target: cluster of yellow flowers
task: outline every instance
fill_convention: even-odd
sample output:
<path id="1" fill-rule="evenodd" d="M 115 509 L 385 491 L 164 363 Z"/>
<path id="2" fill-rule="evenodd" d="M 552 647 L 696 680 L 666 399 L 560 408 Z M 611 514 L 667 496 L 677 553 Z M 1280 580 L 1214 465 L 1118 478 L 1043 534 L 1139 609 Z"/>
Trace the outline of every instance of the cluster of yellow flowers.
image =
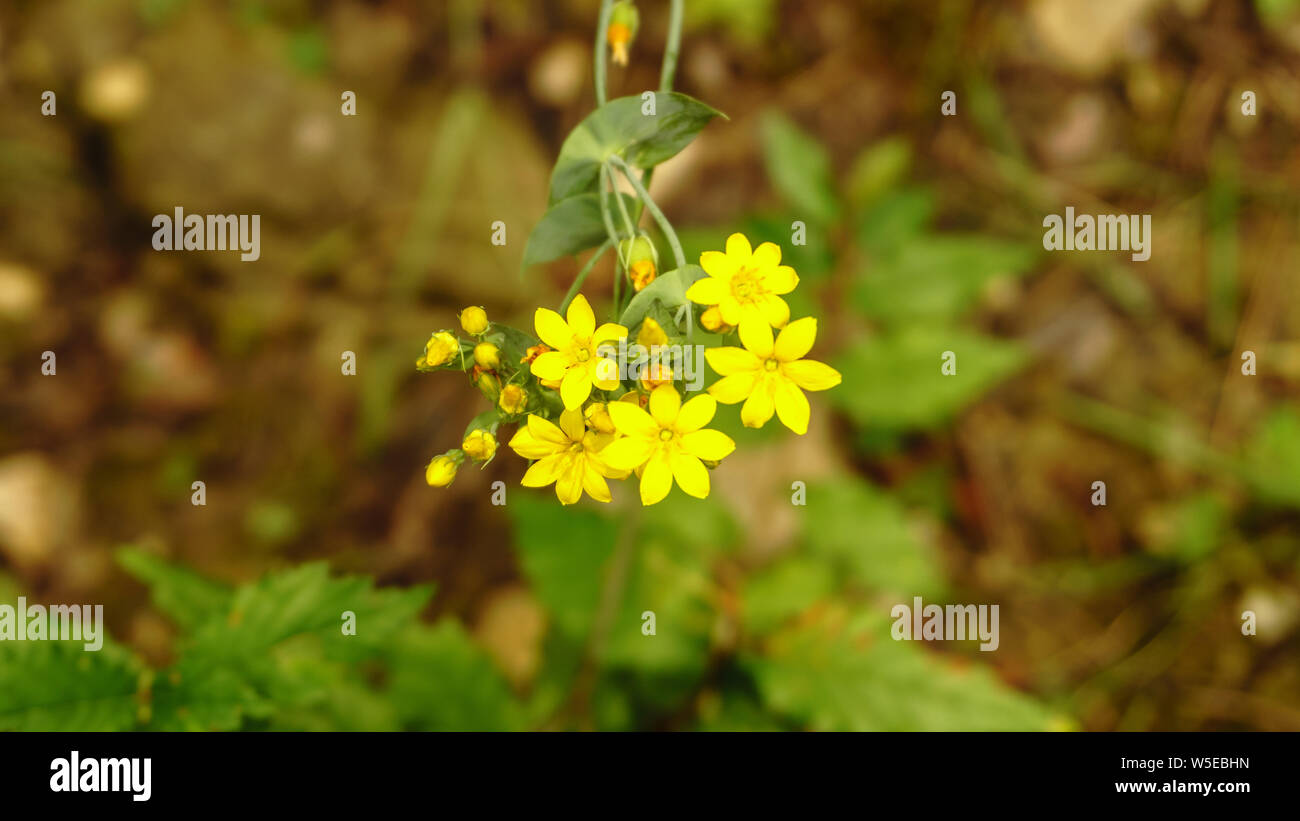
<path id="1" fill-rule="evenodd" d="M 781 263 L 780 247 L 767 241 L 755 248 L 738 232 L 727 240 L 725 252 L 704 252 L 699 263 L 707 275 L 689 287 L 686 298 L 706 307 L 699 320 L 706 329 L 737 335 L 741 346 L 710 347 L 703 352 L 710 366 L 722 377 L 704 392 L 684 400 L 671 373 L 625 385 L 615 362 L 597 351 L 628 336 L 630 329 L 614 323 L 598 324 L 589 302 L 579 293 L 564 314 L 539 307 L 533 320 L 537 339 L 490 322 L 482 308 L 469 307 L 460 315 L 462 329 L 476 341 L 464 342 L 448 331 L 434 332 L 416 366 L 422 370 L 457 369 L 468 372 L 481 391 L 496 403 L 494 409 L 472 422 L 460 447 L 432 459 L 425 474 L 429 485 L 448 486 L 466 458 L 485 463 L 496 455 L 498 424 L 517 423 L 509 448 L 532 462 L 521 483 L 532 488 L 553 485 L 562 504 L 576 503 L 584 493 L 601 503 L 612 500 L 607 480 L 638 476 L 642 504 L 653 505 L 667 496 L 674 482 L 686 493 L 702 499 L 710 492 L 709 471 L 736 448 L 732 438 L 708 427 L 719 404 L 742 404 L 740 415 L 745 426 L 760 428 L 774 416 L 797 435 L 807 432 L 811 410 L 804 391 L 826 390 L 840 383 L 840 373 L 820 362 L 805 358 L 816 338 L 816 318 L 791 320 L 783 297 L 799 284 L 795 270 Z M 643 319 L 637 340 L 668 338 L 653 318 Z"/>

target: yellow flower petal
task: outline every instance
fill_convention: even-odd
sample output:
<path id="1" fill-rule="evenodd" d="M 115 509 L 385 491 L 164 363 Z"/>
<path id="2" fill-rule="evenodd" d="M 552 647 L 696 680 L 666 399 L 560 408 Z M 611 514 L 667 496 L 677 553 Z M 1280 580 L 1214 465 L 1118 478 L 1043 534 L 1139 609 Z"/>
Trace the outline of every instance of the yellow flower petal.
<path id="1" fill-rule="evenodd" d="M 697 498 L 704 498 L 708 496 L 710 488 L 709 473 L 700 460 L 694 456 L 686 453 L 678 452 L 671 456 L 671 465 L 673 476 L 679 487 L 688 494 Z"/>
<path id="2" fill-rule="evenodd" d="M 724 377 L 709 388 L 707 393 L 723 404 L 735 404 L 747 399 L 754 390 L 759 381 L 760 375 L 757 371 L 745 371 Z"/>
<path id="3" fill-rule="evenodd" d="M 650 396 L 649 403 L 650 413 L 656 423 L 662 428 L 670 428 L 675 422 L 681 407 L 680 396 L 675 388 L 669 385 L 663 385 L 654 389 Z"/>
<path id="4" fill-rule="evenodd" d="M 569 445 L 569 441 L 560 428 L 553 423 L 535 414 L 529 414 L 526 424 L 528 432 L 537 441 L 551 444 L 556 448 L 565 448 Z"/>
<path id="5" fill-rule="evenodd" d="M 746 317 L 740 324 L 739 331 L 741 341 L 746 349 L 761 359 L 766 359 L 772 356 L 774 344 L 772 330 L 765 320 L 761 318 L 756 321 L 750 321 L 750 317 Z"/>
<path id="6" fill-rule="evenodd" d="M 780 265 L 781 253 L 780 247 L 771 242 L 763 242 L 753 250 L 751 264 L 763 273 Z"/>
<path id="7" fill-rule="evenodd" d="M 735 450 L 735 442 L 727 435 L 715 430 L 705 429 L 682 435 L 681 442 L 683 449 L 688 453 L 698 458 L 713 461 L 720 461 Z"/>
<path id="8" fill-rule="evenodd" d="M 560 393 L 566 410 L 573 410 L 581 407 L 590 395 L 592 387 L 591 368 L 579 366 L 568 369 L 561 384 Z"/>
<path id="9" fill-rule="evenodd" d="M 565 466 L 566 454 L 554 454 L 534 463 L 524 474 L 521 484 L 527 487 L 543 487 L 556 481 Z"/>
<path id="10" fill-rule="evenodd" d="M 556 481 L 556 495 L 563 505 L 575 504 L 581 498 L 583 487 L 583 459 L 569 455 L 562 471 Z"/>
<path id="11" fill-rule="evenodd" d="M 596 386 L 602 390 L 614 390 L 620 385 L 618 363 L 613 359 L 602 357 L 591 361 L 590 367 L 592 374 L 592 380 Z"/>
<path id="12" fill-rule="evenodd" d="M 541 441 L 532 436 L 525 426 L 520 426 L 508 444 L 517 454 L 524 458 L 532 460 L 543 458 L 554 453 L 558 446 L 547 442 Z"/>
<path id="13" fill-rule="evenodd" d="M 732 326 L 738 325 L 742 317 L 744 312 L 740 303 L 728 291 L 718 305 L 719 310 L 725 323 Z"/>
<path id="14" fill-rule="evenodd" d="M 735 261 L 740 264 L 744 264 L 748 263 L 753 253 L 751 244 L 747 238 L 741 233 L 734 233 L 728 237 L 726 244 L 726 254 L 728 258 Z"/>
<path id="15" fill-rule="evenodd" d="M 728 293 L 725 281 L 720 278 L 706 277 L 693 283 L 687 290 L 685 296 L 693 302 L 705 305 L 714 305 L 719 303 Z"/>
<path id="16" fill-rule="evenodd" d="M 585 419 L 583 413 L 580 409 L 566 410 L 560 414 L 559 426 L 562 431 L 571 442 L 581 442 L 586 434 Z"/>
<path id="17" fill-rule="evenodd" d="M 720 280 L 725 284 L 735 273 L 739 267 L 736 260 L 729 258 L 726 254 L 716 251 L 706 251 L 701 254 L 700 265 L 709 276 Z"/>
<path id="18" fill-rule="evenodd" d="M 539 355 L 531 364 L 530 371 L 541 379 L 552 380 L 558 380 L 564 377 L 565 372 L 571 363 L 570 357 L 558 351 L 549 351 Z"/>
<path id="19" fill-rule="evenodd" d="M 805 317 L 788 324 L 780 332 L 775 342 L 774 351 L 775 357 L 782 362 L 790 362 L 800 359 L 810 351 L 815 340 L 817 328 L 817 320 L 813 317 Z"/>
<path id="20" fill-rule="evenodd" d="M 779 266 L 766 273 L 763 279 L 763 285 L 770 292 L 776 294 L 787 294 L 791 292 L 797 287 L 799 279 L 794 269 L 789 266 Z"/>
<path id="21" fill-rule="evenodd" d="M 823 363 L 813 360 L 801 359 L 796 361 L 786 363 L 781 366 L 781 371 L 786 377 L 805 390 L 816 391 L 825 390 L 840 384 L 841 376 L 838 371 Z"/>
<path id="22" fill-rule="evenodd" d="M 682 404 L 675 420 L 674 429 L 681 434 L 699 430 L 711 421 L 716 411 L 716 400 L 711 396 L 705 394 L 696 396 Z"/>
<path id="23" fill-rule="evenodd" d="M 621 471 L 629 471 L 640 467 L 650 458 L 655 446 L 652 440 L 635 437 L 623 437 L 611 443 L 599 452 L 599 458 L 605 465 L 614 470 Z"/>
<path id="24" fill-rule="evenodd" d="M 719 375 L 724 376 L 756 370 L 761 367 L 761 362 L 755 354 L 742 348 L 732 347 L 706 348 L 705 356 L 708 363 Z"/>
<path id="25" fill-rule="evenodd" d="M 629 332 L 627 328 L 621 325 L 614 323 L 605 323 L 596 328 L 592 336 L 593 345 L 597 346 L 602 342 L 606 342 L 622 338 L 627 337 Z"/>
<path id="26" fill-rule="evenodd" d="M 659 427 L 645 410 L 632 402 L 619 401 L 607 404 L 607 410 L 617 430 L 626 436 L 650 439 L 657 437 L 659 433 Z"/>
<path id="27" fill-rule="evenodd" d="M 643 506 L 655 504 L 665 498 L 671 489 L 673 477 L 669 460 L 664 448 L 658 448 L 646 463 L 642 473 L 640 485 L 640 496 Z"/>
<path id="28" fill-rule="evenodd" d="M 607 503 L 611 501 L 611 494 L 607 483 L 604 478 L 592 464 L 588 458 L 588 464 L 582 475 L 582 484 L 589 496 L 597 501 Z"/>
<path id="29" fill-rule="evenodd" d="M 804 435 L 807 431 L 810 414 L 810 408 L 807 398 L 795 383 L 786 379 L 776 379 L 774 383 L 774 401 L 777 413 L 781 421 L 788 428 L 797 434 Z"/>
<path id="30" fill-rule="evenodd" d="M 741 420 L 746 427 L 757 428 L 761 427 L 773 416 L 775 409 L 771 381 L 767 379 L 761 379 L 741 409 Z"/>
<path id="31" fill-rule="evenodd" d="M 555 311 L 545 308 L 538 308 L 535 313 L 535 330 L 541 340 L 551 348 L 560 349 L 567 348 L 570 344 L 573 335 L 564 319 Z"/>
<path id="32" fill-rule="evenodd" d="M 783 328 L 789 320 L 790 314 L 788 304 L 780 297 L 774 294 L 766 294 L 758 300 L 756 304 L 766 321 L 776 328 Z"/>
<path id="33" fill-rule="evenodd" d="M 584 339 L 591 338 L 596 327 L 594 313 L 588 301 L 582 294 L 578 294 L 571 302 L 566 313 L 567 324 L 572 335 Z"/>

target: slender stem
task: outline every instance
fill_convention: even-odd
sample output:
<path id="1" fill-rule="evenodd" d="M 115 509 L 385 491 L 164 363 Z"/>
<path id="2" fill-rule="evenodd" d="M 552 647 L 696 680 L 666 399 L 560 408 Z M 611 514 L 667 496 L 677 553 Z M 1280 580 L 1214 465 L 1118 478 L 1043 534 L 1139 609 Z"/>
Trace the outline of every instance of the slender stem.
<path id="1" fill-rule="evenodd" d="M 611 162 L 618 166 L 625 177 L 636 191 L 646 208 L 650 212 L 665 235 L 673 252 L 677 269 L 685 267 L 685 257 L 676 233 L 667 219 L 631 168 L 622 157 L 615 154 L 609 158 Z"/>
<path id="2" fill-rule="evenodd" d="M 611 175 L 607 165 L 602 165 L 600 171 L 600 183 L 599 200 L 602 219 L 610 241 L 617 243 L 620 238 L 612 219 L 607 199 L 607 190 L 612 187 Z"/>
<path id="3" fill-rule="evenodd" d="M 671 0 L 669 25 L 664 56 L 661 68 L 660 83 L 660 91 L 669 93 L 672 89 L 680 48 L 684 0 Z"/>
<path id="4" fill-rule="evenodd" d="M 595 37 L 594 54 L 594 81 L 597 106 L 603 106 L 606 102 L 606 75 L 607 57 L 605 44 L 614 0 L 602 0 Z"/>
<path id="5" fill-rule="evenodd" d="M 588 260 L 578 274 L 568 291 L 560 307 L 559 311 L 562 315 L 566 313 L 569 305 L 573 299 L 577 295 L 587 276 L 601 256 L 614 244 L 608 238 L 595 252 Z"/>
<path id="6" fill-rule="evenodd" d="M 636 237 L 636 227 L 628 212 L 623 196 L 618 192 L 617 186 L 613 185 L 613 175 L 610 174 L 612 188 L 615 200 L 619 208 L 624 225 L 629 237 Z"/>

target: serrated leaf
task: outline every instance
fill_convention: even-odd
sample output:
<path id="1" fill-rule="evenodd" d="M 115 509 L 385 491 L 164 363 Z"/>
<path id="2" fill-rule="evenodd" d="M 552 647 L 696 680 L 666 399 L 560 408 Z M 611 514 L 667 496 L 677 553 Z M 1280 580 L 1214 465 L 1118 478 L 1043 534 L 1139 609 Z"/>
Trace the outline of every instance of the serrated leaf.
<path id="1" fill-rule="evenodd" d="M 205 622 L 228 612 L 233 593 L 231 588 L 208 579 L 194 572 L 137 549 L 129 548 L 117 552 L 117 562 L 139 581 L 149 586 L 151 600 L 155 606 L 181 627 L 190 630 Z"/>
<path id="2" fill-rule="evenodd" d="M 725 115 L 709 106 L 686 95 L 674 92 L 655 92 L 656 115 L 643 115 L 641 96 L 623 97 L 610 101 L 585 118 L 566 138 L 551 177 L 550 202 L 555 203 L 577 194 L 595 190 L 600 166 L 611 156 L 619 155 L 635 168 L 648 168 L 663 162 L 675 155 L 690 142 L 712 118 Z"/>
<path id="3" fill-rule="evenodd" d="M 660 303 L 671 310 L 683 305 L 687 301 L 686 292 L 693 283 L 707 275 L 698 265 L 689 264 L 682 268 L 666 272 L 659 276 L 645 288 L 636 294 L 624 310 L 619 320 L 619 324 L 626 328 L 632 329 L 650 310 L 656 301 Z"/>
<path id="4" fill-rule="evenodd" d="M 802 131 L 782 113 L 774 110 L 764 113 L 761 125 L 761 133 L 766 171 L 774 187 L 791 206 L 794 216 L 822 226 L 832 222 L 838 214 L 839 206 L 834 193 L 830 160 L 824 148 L 814 139 Z"/>
<path id="5" fill-rule="evenodd" d="M 818 731 L 977 731 L 1048 730 L 1053 724 L 1053 715 L 1039 703 L 1002 685 L 988 670 L 974 663 L 960 668 L 929 655 L 914 642 L 892 640 L 889 619 L 872 611 L 851 615 L 840 607 L 821 610 L 816 620 L 801 622 L 766 642 L 761 653 L 745 654 L 741 663 L 753 676 L 762 700 L 767 708 Z"/>
<path id="6" fill-rule="evenodd" d="M 599 193 L 581 193 L 553 203 L 531 232 L 526 244 L 521 265 L 525 267 L 576 254 L 599 245 L 608 237 L 602 216 Z M 635 214 L 639 205 L 635 197 L 620 193 L 630 213 Z M 621 219 L 615 202 L 611 200 L 609 206 L 613 220 Z"/>
<path id="7" fill-rule="evenodd" d="M 141 666 L 128 652 L 106 639 L 98 651 L 87 651 L 83 641 L 0 641 L 0 731 L 106 732 L 131 729 L 136 724 L 137 712 L 136 696 Z"/>
<path id="8" fill-rule="evenodd" d="M 1022 348 L 1014 343 L 961 330 L 929 326 L 912 328 L 873 338 L 846 350 L 832 363 L 844 376 L 841 388 L 827 392 L 828 399 L 861 426 L 887 430 L 925 429 L 939 426 L 999 381 L 1016 371 L 1028 358 Z M 956 354 L 956 374 L 941 374 L 941 356 L 949 350 Z"/>

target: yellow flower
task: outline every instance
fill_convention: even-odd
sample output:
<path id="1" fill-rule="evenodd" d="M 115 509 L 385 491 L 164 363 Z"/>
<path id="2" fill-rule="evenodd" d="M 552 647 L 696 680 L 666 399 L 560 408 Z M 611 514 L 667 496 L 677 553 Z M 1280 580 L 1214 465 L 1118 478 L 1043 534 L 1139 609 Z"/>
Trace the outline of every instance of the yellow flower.
<path id="1" fill-rule="evenodd" d="M 497 346 L 489 342 L 481 342 L 474 347 L 473 352 L 473 356 L 476 363 L 481 367 L 488 370 L 496 369 L 500 365 L 499 350 Z"/>
<path id="2" fill-rule="evenodd" d="M 584 416 L 587 423 L 590 428 L 600 433 L 607 433 L 611 434 L 616 432 L 615 428 L 604 403 L 597 402 L 589 405 L 584 409 Z"/>
<path id="3" fill-rule="evenodd" d="M 453 482 L 459 466 L 458 461 L 454 458 L 455 450 L 444 454 L 434 457 L 426 468 L 426 482 L 432 487 L 447 487 Z"/>
<path id="4" fill-rule="evenodd" d="M 635 291 L 639 292 L 656 279 L 656 272 L 653 260 L 646 259 L 633 263 L 629 271 L 630 278 Z"/>
<path id="5" fill-rule="evenodd" d="M 669 365 L 653 361 L 644 366 L 640 381 L 641 386 L 648 391 L 652 391 L 661 385 L 671 385 L 674 380 L 674 375 Z"/>
<path id="6" fill-rule="evenodd" d="M 597 501 L 610 502 L 611 496 L 605 477 L 620 478 L 624 475 L 609 468 L 599 453 L 615 436 L 586 430 L 581 410 L 566 410 L 561 413 L 558 426 L 535 414 L 529 414 L 526 425 L 521 425 L 509 444 L 521 457 L 536 461 L 526 472 L 521 483 L 528 487 L 542 487 L 555 483 L 557 498 L 565 505 L 573 504 L 581 498 L 583 491 Z"/>
<path id="7" fill-rule="evenodd" d="M 500 408 L 509 415 L 515 415 L 523 412 L 527 405 L 528 397 L 526 392 L 520 385 L 510 384 L 503 387 L 500 391 L 498 402 Z"/>
<path id="8" fill-rule="evenodd" d="M 601 344 L 627 336 L 627 328 L 609 322 L 596 328 L 594 314 L 587 300 L 580 293 L 571 302 L 567 312 L 567 321 L 554 311 L 544 308 L 537 309 L 535 316 L 535 329 L 542 341 L 554 350 L 539 355 L 531 364 L 531 372 L 541 380 L 560 380 L 560 393 L 565 409 L 572 410 L 579 408 L 590 395 L 593 383 L 602 390 L 612 390 L 618 386 L 617 366 L 612 360 L 599 357 L 597 351 Z"/>
<path id="9" fill-rule="evenodd" d="M 708 251 L 701 254 L 700 264 L 708 276 L 697 281 L 687 290 L 686 297 L 697 303 L 718 307 L 723 323 L 730 325 L 768 325 L 782 328 L 789 319 L 789 308 L 780 296 L 794 290 L 798 283 L 798 278 L 793 268 L 780 264 L 781 252 L 779 246 L 766 241 L 753 250 L 745 235 L 734 233 L 726 241 L 726 252 Z"/>
<path id="10" fill-rule="evenodd" d="M 469 457 L 477 461 L 485 462 L 493 458 L 497 447 L 497 443 L 493 434 L 487 431 L 476 429 L 468 434 L 463 441 L 462 448 Z"/>
<path id="11" fill-rule="evenodd" d="M 459 340 L 452 334 L 446 331 L 440 331 L 434 333 L 427 342 L 424 357 L 426 365 L 430 367 L 437 367 L 448 363 L 459 354 L 460 349 Z"/>
<path id="12" fill-rule="evenodd" d="M 473 336 L 481 335 L 489 328 L 489 322 L 485 310 L 478 306 L 471 306 L 464 309 L 459 315 L 461 325 L 465 332 Z"/>
<path id="13" fill-rule="evenodd" d="M 739 326 L 740 337 L 745 348 L 723 347 L 705 350 L 705 355 L 711 367 L 723 377 L 708 389 L 708 393 L 726 405 L 745 401 L 741 411 L 742 422 L 748 427 L 762 427 L 776 413 L 783 424 L 799 435 L 806 433 L 810 414 L 809 404 L 803 390 L 817 391 L 829 389 L 840 383 L 841 375 L 834 369 L 820 362 L 801 358 L 812 348 L 816 334 L 816 318 L 807 317 L 789 323 L 773 341 L 772 329 L 765 323 Z"/>
<path id="14" fill-rule="evenodd" d="M 639 330 L 636 340 L 637 344 L 650 348 L 657 346 L 665 346 L 669 344 L 669 339 L 666 333 L 656 320 L 650 317 L 645 317 Z"/>
<path id="15" fill-rule="evenodd" d="M 683 404 L 677 391 L 671 386 L 661 386 L 651 393 L 648 413 L 636 404 L 621 401 L 608 404 L 607 409 L 617 429 L 623 436 L 606 446 L 601 455 L 605 463 L 614 469 L 631 470 L 641 467 L 640 494 L 643 505 L 655 504 L 668 495 L 674 480 L 687 493 L 698 498 L 705 498 L 711 489 L 708 471 L 701 460 L 720 461 L 735 449 L 735 441 L 720 432 L 704 428 L 716 412 L 716 401 L 708 395 L 696 396 Z"/>
<path id="16" fill-rule="evenodd" d="M 608 27 L 606 33 L 606 37 L 612 51 L 612 59 L 615 64 L 626 66 L 628 63 L 628 47 L 635 36 L 639 27 L 639 12 L 633 3 L 624 0 L 615 4 L 612 10 Z"/>

